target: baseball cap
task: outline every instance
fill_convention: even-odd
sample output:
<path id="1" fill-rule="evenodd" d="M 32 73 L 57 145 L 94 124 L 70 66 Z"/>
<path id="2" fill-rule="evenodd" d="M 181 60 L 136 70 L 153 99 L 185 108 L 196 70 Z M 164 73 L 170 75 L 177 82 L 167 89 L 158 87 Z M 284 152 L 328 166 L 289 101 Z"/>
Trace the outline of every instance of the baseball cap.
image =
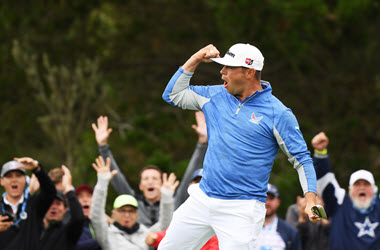
<path id="1" fill-rule="evenodd" d="M 267 193 L 269 193 L 275 196 L 276 197 L 280 197 L 280 195 L 277 187 L 276 186 L 269 183 L 268 184 L 268 189 Z"/>
<path id="2" fill-rule="evenodd" d="M 19 171 L 23 173 L 25 175 L 26 173 L 24 169 L 17 168 L 20 166 L 23 166 L 23 164 L 16 161 L 10 161 L 6 163 L 2 166 L 1 174 L 1 178 L 3 178 L 8 172 L 13 171 Z"/>
<path id="3" fill-rule="evenodd" d="M 213 61 L 223 65 L 230 66 L 238 67 L 253 68 L 256 70 L 261 71 L 264 65 L 264 58 L 262 54 L 259 49 L 252 45 L 248 44 L 239 43 L 232 46 L 226 53 L 223 58 L 209 58 Z"/>
<path id="4" fill-rule="evenodd" d="M 129 205 L 134 207 L 136 208 L 138 207 L 138 203 L 136 199 L 133 196 L 124 194 L 123 195 L 119 195 L 115 200 L 113 206 L 115 208 L 119 208 L 123 206 Z"/>
<path id="5" fill-rule="evenodd" d="M 199 177 L 203 177 L 202 176 L 203 169 L 201 167 L 200 169 L 196 169 L 193 173 L 192 176 L 192 180 L 193 180 Z"/>
<path id="6" fill-rule="evenodd" d="M 93 194 L 93 189 L 88 185 L 87 185 L 83 184 L 85 185 L 81 185 L 77 187 L 75 191 L 75 192 L 77 196 L 80 192 L 84 191 L 87 191 L 91 194 Z"/>
<path id="7" fill-rule="evenodd" d="M 361 179 L 368 181 L 371 185 L 375 185 L 374 177 L 373 176 L 371 172 L 361 169 L 363 170 L 359 170 L 351 174 L 349 182 L 350 187 L 351 186 L 357 181 Z"/>
<path id="8" fill-rule="evenodd" d="M 56 190 L 56 193 L 55 198 L 59 200 L 63 201 L 65 206 L 67 205 L 66 199 L 64 193 L 60 190 Z"/>

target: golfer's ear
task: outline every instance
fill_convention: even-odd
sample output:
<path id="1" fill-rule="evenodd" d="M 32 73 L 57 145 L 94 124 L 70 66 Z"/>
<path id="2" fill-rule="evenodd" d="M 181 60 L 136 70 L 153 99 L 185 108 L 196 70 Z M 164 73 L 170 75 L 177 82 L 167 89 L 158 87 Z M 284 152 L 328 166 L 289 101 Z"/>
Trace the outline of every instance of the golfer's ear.
<path id="1" fill-rule="evenodd" d="M 256 70 L 252 68 L 250 68 L 246 70 L 246 76 L 249 78 L 254 78 L 256 73 Z"/>

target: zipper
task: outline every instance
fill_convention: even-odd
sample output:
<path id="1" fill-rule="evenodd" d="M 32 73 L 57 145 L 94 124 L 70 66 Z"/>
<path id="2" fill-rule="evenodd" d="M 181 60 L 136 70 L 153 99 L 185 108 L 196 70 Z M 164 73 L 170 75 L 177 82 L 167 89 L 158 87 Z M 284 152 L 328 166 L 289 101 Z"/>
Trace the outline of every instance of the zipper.
<path id="1" fill-rule="evenodd" d="M 239 106 L 235 113 L 237 115 L 239 112 L 242 106 L 247 102 L 257 95 L 257 91 L 255 94 L 242 103 L 240 103 L 240 102 L 234 95 L 233 97 L 239 102 Z"/>

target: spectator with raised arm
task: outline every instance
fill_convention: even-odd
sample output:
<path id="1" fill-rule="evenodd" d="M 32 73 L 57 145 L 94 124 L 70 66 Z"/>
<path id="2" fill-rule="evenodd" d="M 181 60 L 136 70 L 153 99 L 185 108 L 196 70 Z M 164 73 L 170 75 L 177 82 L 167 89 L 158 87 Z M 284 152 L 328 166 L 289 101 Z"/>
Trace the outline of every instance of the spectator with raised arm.
<path id="1" fill-rule="evenodd" d="M 179 183 L 173 173 L 168 176 L 163 173 L 163 184 L 161 188 L 162 195 L 160 205 L 160 217 L 157 223 L 149 228 L 138 222 L 139 210 L 139 206 L 137 201 L 132 195 L 119 195 L 115 200 L 113 206 L 112 216 L 115 222 L 109 226 L 106 219 L 105 210 L 108 186 L 111 178 L 117 173 L 116 169 L 111 172 L 110 168 L 111 162 L 109 158 L 104 162 L 103 157 L 99 156 L 93 166 L 97 173 L 98 180 L 94 189 L 93 198 L 91 209 L 91 215 L 95 236 L 102 249 L 118 250 L 123 249 L 127 249 L 131 250 L 138 249 L 149 249 L 145 242 L 145 238 L 148 233 L 152 231 L 160 231 L 166 228 L 170 222 L 174 208 L 173 194 Z"/>
<path id="2" fill-rule="evenodd" d="M 363 169 L 353 172 L 350 177 L 348 194 L 338 183 L 329 161 L 329 156 L 327 153 L 327 148 L 329 140 L 325 133 L 321 132 L 312 139 L 312 145 L 315 150 L 314 158 L 317 177 L 317 185 L 326 206 L 327 215 L 332 218 L 329 245 L 331 249 L 353 250 L 360 249 L 379 249 L 380 243 L 380 203 L 376 185 L 372 173 Z"/>
<path id="3" fill-rule="evenodd" d="M 4 164 L 1 171 L 1 185 L 4 187 L 5 191 L 1 200 L 0 231 L 0 246 L 2 250 L 16 250 L 36 249 L 41 232 L 41 226 L 42 220 L 46 212 L 49 208 L 54 199 L 56 192 L 54 185 L 39 162 L 29 157 L 16 158 Z M 25 170 L 31 170 L 33 174 L 37 177 L 41 187 L 41 191 L 36 194 L 30 194 L 27 186 L 28 180 Z"/>
<path id="4" fill-rule="evenodd" d="M 40 238 L 38 250 L 48 250 L 52 249 L 57 250 L 61 249 L 66 250 L 74 249 L 75 246 L 81 235 L 85 218 L 83 214 L 81 206 L 76 196 L 74 187 L 72 185 L 72 177 L 70 171 L 66 166 L 62 165 L 62 170 L 63 174 L 62 179 L 62 190 L 57 190 L 55 198 L 43 220 L 43 231 Z M 69 207 L 70 218 L 67 223 L 63 223 L 63 218 L 68 209 Z"/>
<path id="5" fill-rule="evenodd" d="M 161 198 L 160 188 L 162 184 L 162 172 L 157 166 L 150 165 L 143 168 L 140 175 L 140 179 L 139 188 L 142 194 L 136 194 L 135 190 L 132 189 L 127 180 L 121 171 L 112 154 L 108 141 L 109 136 L 112 131 L 112 129 L 108 127 L 108 116 L 100 116 L 97 120 L 97 124 L 92 124 L 92 127 L 95 133 L 96 140 L 98 144 L 100 154 L 105 158 L 111 158 L 111 170 L 117 170 L 118 172 L 111 181 L 111 183 L 118 194 L 129 194 L 133 196 L 137 199 L 139 206 L 139 223 L 141 223 L 148 227 L 151 226 L 159 220 L 159 202 Z M 202 164 L 207 148 L 207 133 L 206 124 L 203 113 L 199 111 L 196 116 L 197 125 L 192 126 L 198 135 L 198 141 L 180 186 L 175 195 L 175 209 L 185 201 L 188 196 L 187 192 L 187 188 L 191 181 L 191 175 L 195 169 L 200 168 Z"/>

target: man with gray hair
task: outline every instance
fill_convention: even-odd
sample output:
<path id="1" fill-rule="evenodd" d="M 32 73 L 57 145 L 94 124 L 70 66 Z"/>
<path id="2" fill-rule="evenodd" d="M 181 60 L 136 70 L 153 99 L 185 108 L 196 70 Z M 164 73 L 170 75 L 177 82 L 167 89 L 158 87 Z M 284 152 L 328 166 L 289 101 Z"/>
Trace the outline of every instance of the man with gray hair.
<path id="1" fill-rule="evenodd" d="M 349 182 L 349 191 L 347 195 L 345 190 L 340 187 L 337 181 L 330 165 L 327 153 L 327 148 L 329 140 L 325 133 L 321 132 L 312 139 L 312 144 L 315 150 L 314 156 L 317 178 L 318 188 L 325 203 L 327 215 L 332 218 L 329 247 L 332 249 L 379 249 L 380 243 L 380 202 L 377 193 L 378 188 L 375 184 L 374 178 L 371 172 L 361 169 L 351 174 Z"/>

